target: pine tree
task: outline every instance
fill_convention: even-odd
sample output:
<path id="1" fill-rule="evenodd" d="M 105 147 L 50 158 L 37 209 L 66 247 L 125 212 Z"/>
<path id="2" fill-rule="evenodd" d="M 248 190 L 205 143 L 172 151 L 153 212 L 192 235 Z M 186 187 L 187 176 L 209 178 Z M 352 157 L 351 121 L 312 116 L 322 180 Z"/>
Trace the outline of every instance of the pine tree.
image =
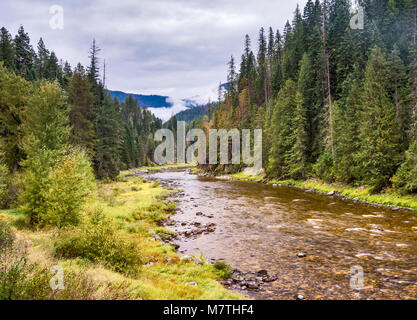
<path id="1" fill-rule="evenodd" d="M 360 147 L 360 141 L 359 136 L 361 125 L 360 121 L 362 113 L 361 109 L 362 97 L 362 89 L 360 80 L 357 79 L 359 71 L 355 74 L 351 74 L 345 82 L 344 99 L 339 100 L 335 107 L 334 128 L 335 126 L 335 158 L 334 173 L 337 180 L 346 183 L 353 183 L 359 180 L 358 171 L 358 162 L 355 155 Z"/>
<path id="2" fill-rule="evenodd" d="M 63 83 L 62 84 L 65 89 L 67 89 L 70 81 L 73 75 L 73 73 L 70 64 L 66 61 L 63 68 L 62 69 L 62 78 Z"/>
<path id="3" fill-rule="evenodd" d="M 361 117 L 360 146 L 358 157 L 361 168 L 361 175 L 363 182 L 375 186 L 377 190 L 388 185 L 389 180 L 397 168 L 401 160 L 400 149 L 401 149 L 400 140 L 396 118 L 395 108 L 389 96 L 389 70 L 388 63 L 379 47 L 375 47 L 370 56 L 365 73 L 364 86 L 362 101 L 363 113 Z"/>
<path id="4" fill-rule="evenodd" d="M 281 88 L 282 84 L 282 66 L 283 44 L 283 40 L 279 30 L 277 30 L 275 37 L 274 50 L 273 67 L 271 70 L 271 98 L 277 97 L 276 96 Z"/>
<path id="5" fill-rule="evenodd" d="M 0 128 L 1 148 L 0 153 L 4 153 L 6 163 L 10 172 L 15 172 L 18 170 L 20 163 L 24 157 L 24 153 L 21 147 L 22 137 L 20 127 L 22 123 L 21 116 L 31 94 L 32 89 L 29 83 L 9 70 L 2 66 L 2 62 L 0 62 Z"/>
<path id="6" fill-rule="evenodd" d="M 47 60 L 45 68 L 45 75 L 47 80 L 53 81 L 57 80 L 60 84 L 62 81 L 62 76 L 60 67 L 58 63 L 58 60 L 53 50 Z"/>
<path id="7" fill-rule="evenodd" d="M 406 153 L 406 159 L 405 161 L 398 170 L 396 174 L 392 180 L 395 187 L 405 193 L 413 193 L 417 192 L 417 141 L 414 141 L 410 146 L 409 150 Z"/>
<path id="8" fill-rule="evenodd" d="M 3 61 L 3 65 L 10 70 L 14 70 L 15 67 L 14 62 L 14 45 L 13 40 L 11 35 L 6 28 L 2 27 L 0 30 L 0 61 Z"/>
<path id="9" fill-rule="evenodd" d="M 96 127 L 97 137 L 97 142 L 95 148 L 95 158 L 94 162 L 97 175 L 99 179 L 116 179 L 119 174 L 120 168 L 120 151 L 122 143 L 121 134 L 121 130 L 120 107 L 118 102 L 116 99 L 112 99 L 109 94 L 106 94 L 102 105 L 98 110 Z"/>
<path id="10" fill-rule="evenodd" d="M 267 96 L 266 95 L 267 88 L 266 87 L 267 76 L 266 75 L 266 65 L 267 45 L 267 41 L 266 41 L 264 28 L 262 27 L 259 32 L 258 44 L 259 46 L 257 58 L 257 76 L 256 83 L 257 101 L 256 99 L 258 105 L 262 105 L 266 100 Z"/>
<path id="11" fill-rule="evenodd" d="M 35 54 L 33 49 L 30 43 L 30 39 L 28 34 L 24 30 L 23 26 L 20 26 L 18 33 L 14 40 L 15 46 L 15 67 L 18 74 L 27 80 L 33 80 L 35 77 L 32 67 L 33 67 L 33 59 Z"/>
<path id="12" fill-rule="evenodd" d="M 296 90 L 296 86 L 295 82 L 291 80 L 287 80 L 284 87 L 281 90 L 278 96 L 271 124 L 271 139 L 272 143 L 268 163 L 269 163 L 267 171 L 270 176 L 279 178 L 283 177 L 288 173 L 286 170 L 286 166 L 289 162 L 288 155 L 293 145 L 291 143 L 288 138 L 293 132 L 292 123 L 294 116 L 294 111 L 297 107 Z"/>
<path id="13" fill-rule="evenodd" d="M 309 168 L 308 161 L 308 145 L 307 118 L 307 111 L 301 94 L 297 92 L 296 97 L 296 107 L 292 121 L 292 133 L 288 138 L 292 146 L 287 157 L 285 170 L 287 173 L 287 177 L 294 179 L 305 179 L 307 176 L 307 172 Z"/>
<path id="14" fill-rule="evenodd" d="M 299 121 L 306 121 L 301 124 L 298 123 L 302 135 L 305 135 L 304 144 L 303 149 L 304 147 L 305 152 L 304 156 L 308 158 L 310 162 L 314 162 L 315 158 L 313 155 L 313 149 L 314 141 L 317 133 L 315 129 L 315 119 L 316 113 L 314 97 L 315 83 L 315 74 L 310 57 L 305 52 L 300 64 L 300 69 L 297 87 L 297 91 L 300 96 L 298 100 L 297 109 Z M 298 106 L 301 102 L 302 106 Z"/>
<path id="15" fill-rule="evenodd" d="M 411 109 L 410 116 L 411 114 L 410 127 L 409 134 L 411 141 L 417 140 L 417 4 L 414 2 L 414 7 L 410 10 L 411 14 L 411 20 L 412 30 L 410 33 L 411 38 L 410 61 L 410 73 L 409 77 L 410 87 L 410 95 Z"/>
<path id="16" fill-rule="evenodd" d="M 90 54 L 89 56 L 90 60 L 90 64 L 87 70 L 88 77 L 91 83 L 98 83 L 99 81 L 99 62 L 98 55 L 101 50 L 96 44 L 96 42 L 94 38 L 90 50 Z"/>
<path id="17" fill-rule="evenodd" d="M 74 145 L 83 147 L 89 156 L 93 158 L 94 152 L 94 146 L 96 141 L 95 136 L 94 123 L 95 119 L 94 106 L 94 96 L 91 91 L 91 86 L 84 69 L 80 64 L 78 64 L 68 85 L 69 109 L 70 124 L 72 128 L 71 132 L 70 143 Z"/>
<path id="18" fill-rule="evenodd" d="M 37 48 L 38 48 L 38 52 L 35 61 L 35 65 L 37 77 L 39 79 L 46 79 L 47 77 L 47 65 L 49 57 L 49 52 L 46 48 L 42 38 L 40 38 Z"/>
<path id="19" fill-rule="evenodd" d="M 408 108 L 409 104 L 409 95 L 408 80 L 403 62 L 400 56 L 399 48 L 395 45 L 393 50 L 390 56 L 389 63 L 390 72 L 391 78 L 390 85 L 391 83 L 391 90 L 392 100 L 394 104 L 396 113 L 396 119 L 399 131 L 401 138 L 401 142 L 403 146 L 403 151 L 407 150 L 408 144 L 407 133 L 409 125 L 409 120 L 410 116 Z"/>

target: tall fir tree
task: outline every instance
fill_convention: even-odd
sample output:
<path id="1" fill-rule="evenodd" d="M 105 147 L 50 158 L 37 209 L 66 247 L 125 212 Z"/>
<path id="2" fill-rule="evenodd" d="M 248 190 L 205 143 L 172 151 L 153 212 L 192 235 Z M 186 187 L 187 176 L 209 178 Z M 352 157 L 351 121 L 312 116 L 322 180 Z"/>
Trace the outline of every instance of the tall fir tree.
<path id="1" fill-rule="evenodd" d="M 121 129 L 120 106 L 117 100 L 111 98 L 109 94 L 106 94 L 102 105 L 98 110 L 96 127 L 97 137 L 97 142 L 95 146 L 95 158 L 94 162 L 97 176 L 100 179 L 116 179 L 120 171 L 120 151 L 122 143 L 121 134 L 122 134 Z"/>
<path id="2" fill-rule="evenodd" d="M 95 118 L 94 107 L 94 96 L 91 90 L 91 84 L 88 79 L 84 69 L 79 63 L 73 73 L 73 74 L 68 86 L 69 110 L 70 123 L 72 128 L 70 140 L 71 144 L 83 147 L 92 159 L 94 155 L 94 147 L 96 140 L 94 125 Z"/>
<path id="3" fill-rule="evenodd" d="M 371 55 L 367 64 L 364 81 L 364 88 L 362 98 L 362 107 L 363 111 L 360 120 L 362 124 L 360 132 L 360 148 L 358 154 L 358 158 L 361 165 L 361 177 L 363 182 L 375 186 L 377 190 L 388 185 L 390 179 L 398 167 L 401 161 L 401 148 L 400 139 L 396 117 L 395 107 L 390 98 L 389 91 L 389 69 L 388 62 L 384 56 L 380 48 L 376 47 L 372 51 Z"/>
<path id="4" fill-rule="evenodd" d="M 15 46 L 15 68 L 18 74 L 27 80 L 34 80 L 35 76 L 33 68 L 33 59 L 35 54 L 33 49 L 30 43 L 30 39 L 28 33 L 26 33 L 22 25 L 20 26 L 17 34 L 14 40 Z"/>
<path id="5" fill-rule="evenodd" d="M 11 35 L 5 27 L 0 28 L 0 61 L 2 61 L 4 66 L 10 70 L 14 70 L 15 66 L 14 59 L 15 52 L 13 40 Z"/>

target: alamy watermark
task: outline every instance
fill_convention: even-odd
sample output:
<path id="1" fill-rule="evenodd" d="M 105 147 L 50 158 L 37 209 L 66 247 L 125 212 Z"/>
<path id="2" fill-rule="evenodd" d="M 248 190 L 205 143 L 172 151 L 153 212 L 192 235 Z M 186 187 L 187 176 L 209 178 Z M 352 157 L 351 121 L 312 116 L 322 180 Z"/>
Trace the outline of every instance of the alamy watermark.
<path id="1" fill-rule="evenodd" d="M 50 28 L 53 30 L 60 29 L 58 30 L 63 30 L 64 28 L 64 10 L 62 6 L 58 5 L 54 5 L 49 8 L 49 12 L 52 16 L 49 21 Z"/>
<path id="2" fill-rule="evenodd" d="M 55 265 L 50 268 L 50 273 L 55 275 L 49 281 L 50 288 L 54 291 L 59 290 L 63 290 L 65 289 L 64 282 L 64 271 L 62 267 L 58 265 Z"/>
<path id="3" fill-rule="evenodd" d="M 351 17 L 350 24 L 350 28 L 354 30 L 363 30 L 364 28 L 364 19 L 365 17 L 364 8 L 360 5 L 354 8 L 351 8 L 351 13 L 353 16 Z"/>
<path id="4" fill-rule="evenodd" d="M 356 290 L 362 290 L 364 287 L 364 271 L 362 267 L 360 266 L 353 266 L 352 268 L 351 266 L 350 273 L 351 277 L 350 278 L 350 285 L 351 289 Z"/>
<path id="5" fill-rule="evenodd" d="M 209 144 L 207 149 L 207 139 L 205 132 L 200 129 L 195 129 L 189 130 L 186 134 L 186 126 L 184 120 L 177 122 L 177 133 L 176 131 L 177 142 L 175 147 L 175 135 L 170 129 L 160 129 L 155 133 L 154 140 L 162 143 L 155 149 L 154 156 L 154 161 L 159 165 L 180 163 L 219 164 L 239 164 L 243 163 L 248 166 L 253 165 L 254 169 L 258 170 L 262 169 L 262 129 L 254 129 L 253 139 L 251 144 L 251 130 L 247 129 L 240 130 L 232 129 L 228 131 L 224 129 L 210 129 L 208 134 Z M 251 146 L 253 143 L 253 152 L 251 152 Z M 220 148 L 220 160 L 218 156 Z M 209 154 L 207 159 L 207 150 Z"/>

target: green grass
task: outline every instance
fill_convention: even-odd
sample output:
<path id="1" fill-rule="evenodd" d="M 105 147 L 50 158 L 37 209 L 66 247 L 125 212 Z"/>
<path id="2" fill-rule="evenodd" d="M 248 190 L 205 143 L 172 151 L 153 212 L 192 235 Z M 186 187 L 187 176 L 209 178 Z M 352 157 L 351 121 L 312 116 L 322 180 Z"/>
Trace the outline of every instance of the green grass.
<path id="1" fill-rule="evenodd" d="M 86 214 L 99 209 L 116 224 L 118 235 L 121 241 L 131 240 L 137 242 L 142 259 L 141 265 L 137 265 L 137 273 L 125 273 L 116 271 L 105 263 L 89 260 L 84 257 L 61 257 L 54 254 L 54 243 L 61 234 L 55 228 L 35 230 L 29 229 L 23 220 L 24 216 L 17 210 L 0 210 L 0 220 L 6 220 L 14 224 L 18 221 L 19 227 L 15 226 L 15 231 L 20 239 L 26 239 L 30 245 L 28 249 L 30 260 L 37 263 L 46 268 L 57 264 L 63 267 L 65 271 L 85 274 L 98 285 L 106 284 L 115 287 L 122 283 L 120 295 L 126 298 L 126 292 L 129 292 L 128 299 L 147 299 L 158 300 L 172 299 L 176 300 L 187 299 L 193 300 L 198 299 L 247 299 L 242 296 L 225 289 L 219 282 L 224 276 L 224 270 L 220 270 L 208 263 L 197 264 L 189 261 L 180 261 L 181 255 L 177 254 L 174 248 L 167 244 L 153 239 L 151 234 L 155 233 L 164 239 L 173 233 L 160 225 L 160 221 L 175 213 L 175 204 L 163 200 L 173 192 L 155 183 L 149 183 L 140 177 L 125 177 L 116 182 L 110 183 L 99 183 L 96 190 L 87 200 L 84 210 Z M 186 285 L 190 282 L 196 282 L 197 286 Z M 107 295 L 103 294 L 96 296 L 105 299 Z"/>
<path id="2" fill-rule="evenodd" d="M 227 175 L 230 177 L 234 179 L 242 180 L 255 181 L 263 180 L 264 178 L 264 176 L 262 175 L 249 175 L 242 173 L 244 172 L 240 172 L 238 173 Z"/>
<path id="3" fill-rule="evenodd" d="M 194 164 L 175 164 L 159 166 L 158 165 L 152 166 L 146 166 L 138 168 L 126 170 L 121 172 L 121 176 L 123 177 L 130 174 L 135 172 L 142 171 L 156 172 L 168 169 L 174 169 L 191 168 L 195 168 L 196 164 L 192 163 Z"/>

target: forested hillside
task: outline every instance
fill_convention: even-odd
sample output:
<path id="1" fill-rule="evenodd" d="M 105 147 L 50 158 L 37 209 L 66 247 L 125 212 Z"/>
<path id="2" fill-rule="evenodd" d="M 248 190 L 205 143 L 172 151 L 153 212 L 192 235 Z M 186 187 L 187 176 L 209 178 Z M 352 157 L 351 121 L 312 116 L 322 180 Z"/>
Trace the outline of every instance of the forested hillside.
<path id="1" fill-rule="evenodd" d="M 101 76 L 98 56 L 100 51 L 94 40 L 90 50 L 90 65 L 86 68 L 79 64 L 73 69 L 68 63 L 58 59 L 53 51 L 47 49 L 42 39 L 38 42 L 36 51 L 31 45 L 29 36 L 21 25 L 17 35 L 13 38 L 6 28 L 1 28 L 0 43 L 0 73 L 1 85 L 0 120 L 1 152 L 4 153 L 7 170 L 14 174 L 24 167 L 29 150 L 24 141 L 29 139 L 29 134 L 22 129 L 35 117 L 41 133 L 46 127 L 51 127 L 55 115 L 61 117 L 60 126 L 56 126 L 53 132 L 43 132 L 50 139 L 60 139 L 61 146 L 50 146 L 42 142 L 35 148 L 58 149 L 65 153 L 70 147 L 82 147 L 93 165 L 97 177 L 113 179 L 119 175 L 119 170 L 148 164 L 153 156 L 154 144 L 152 135 L 163 123 L 144 108 L 140 108 L 137 101 L 130 97 L 121 103 L 111 97 L 107 92 L 105 84 L 105 69 Z M 39 156 L 38 150 L 33 150 L 33 156 Z M 40 105 L 37 100 L 44 101 L 45 106 Z M 53 104 L 58 100 L 60 104 Z"/>
<path id="2" fill-rule="evenodd" d="M 119 101 L 120 102 L 124 102 L 127 98 L 131 96 L 136 99 L 141 106 L 145 106 L 149 108 L 168 108 L 172 107 L 172 103 L 168 102 L 169 97 L 165 96 L 154 95 L 150 95 L 132 94 L 126 93 L 119 91 L 113 91 L 109 90 L 109 92 L 112 97 L 116 97 Z"/>
<path id="3" fill-rule="evenodd" d="M 297 7 L 292 21 L 288 21 L 283 31 L 261 28 L 257 42 L 257 50 L 254 54 L 249 36 L 245 37 L 243 53 L 238 66 L 233 56 L 228 63 L 228 85 L 223 92 L 221 87 L 220 103 L 214 115 L 214 128 L 263 128 L 264 164 L 269 177 L 283 179 L 304 179 L 315 176 L 329 182 L 336 181 L 358 185 L 371 185 L 376 191 L 393 186 L 405 192 L 417 192 L 417 47 L 416 43 L 417 23 L 417 2 L 412 0 L 367 0 L 359 1 L 365 12 L 364 29 L 351 29 L 350 24 L 352 3 L 348 0 L 309 0 L 304 9 Z"/>

